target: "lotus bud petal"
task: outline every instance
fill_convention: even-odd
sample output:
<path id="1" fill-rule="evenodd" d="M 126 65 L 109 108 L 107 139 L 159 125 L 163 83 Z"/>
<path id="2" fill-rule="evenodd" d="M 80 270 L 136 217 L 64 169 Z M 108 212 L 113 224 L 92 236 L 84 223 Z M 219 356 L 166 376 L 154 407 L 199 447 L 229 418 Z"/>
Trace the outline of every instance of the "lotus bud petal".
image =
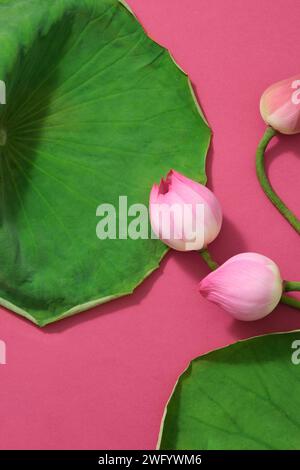
<path id="1" fill-rule="evenodd" d="M 242 253 L 231 258 L 216 270 L 211 273 L 200 282 L 199 287 L 200 293 L 207 299 L 220 306 L 238 320 L 251 321 L 260 319 L 272 312 L 279 302 L 283 291 L 283 282 L 277 265 L 270 259 L 260 254 L 254 253 Z"/>
<path id="2" fill-rule="evenodd" d="M 262 117 L 267 124 L 281 133 L 286 134 L 295 134 L 300 132 L 300 74 L 293 77 L 276 83 L 270 86 L 262 95 L 260 103 L 260 110 Z"/>
<path id="3" fill-rule="evenodd" d="M 162 179 L 159 185 L 155 184 L 153 185 L 150 196 L 150 218 L 152 229 L 155 235 L 172 248 L 179 251 L 183 251 L 200 250 L 205 247 L 216 238 L 220 231 L 222 223 L 222 210 L 219 202 L 213 193 L 205 186 L 196 182 L 173 170 L 168 173 L 166 180 Z"/>

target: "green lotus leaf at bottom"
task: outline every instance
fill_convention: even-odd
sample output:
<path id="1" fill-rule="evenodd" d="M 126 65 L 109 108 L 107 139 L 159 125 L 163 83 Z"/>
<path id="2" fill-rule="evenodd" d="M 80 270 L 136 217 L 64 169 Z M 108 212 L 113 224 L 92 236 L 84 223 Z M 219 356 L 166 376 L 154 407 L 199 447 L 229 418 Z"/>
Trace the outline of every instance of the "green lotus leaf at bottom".
<path id="1" fill-rule="evenodd" d="M 115 205 L 117 220 L 119 196 L 127 196 L 129 204 L 147 204 L 151 185 L 173 168 L 205 184 L 205 160 L 211 133 L 195 100 L 188 78 L 174 62 L 168 51 L 151 40 L 124 3 L 113 0 L 13 0 L 0 4 L 0 79 L 5 81 L 7 89 L 6 105 L 0 107 L 0 303 L 40 325 L 46 324 L 131 292 L 148 275 L 157 267 L 167 248 L 159 241 L 146 239 L 113 239 L 99 240 L 96 235 L 97 218 L 96 209 L 102 203 Z M 132 221 L 120 221 L 123 228 Z"/>
<path id="2" fill-rule="evenodd" d="M 291 450 L 300 448 L 300 396 L 299 392 L 300 376 L 300 332 L 285 334 L 277 334 L 255 338 L 212 352 L 193 361 L 179 380 L 166 409 L 158 445 L 160 449 L 184 450 L 188 449 L 209 450 Z"/>

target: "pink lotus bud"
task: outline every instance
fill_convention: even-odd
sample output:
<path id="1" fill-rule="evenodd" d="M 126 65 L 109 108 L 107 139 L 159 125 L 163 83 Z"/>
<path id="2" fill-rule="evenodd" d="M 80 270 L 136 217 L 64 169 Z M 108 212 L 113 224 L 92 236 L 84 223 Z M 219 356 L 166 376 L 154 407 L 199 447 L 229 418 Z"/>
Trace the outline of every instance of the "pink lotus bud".
<path id="1" fill-rule="evenodd" d="M 222 220 L 222 212 L 220 204 L 212 192 L 203 185 L 192 180 L 171 169 L 165 180 L 162 179 L 159 185 L 155 184 L 153 185 L 150 196 L 150 218 L 153 231 L 156 236 L 173 249 L 181 251 L 200 250 L 215 239 L 220 231 Z"/>
<path id="2" fill-rule="evenodd" d="M 269 87 L 262 95 L 260 103 L 260 112 L 265 122 L 274 129 L 284 134 L 295 134 L 300 132 L 300 73 L 299 75 L 276 83 Z"/>
<path id="3" fill-rule="evenodd" d="M 231 258 L 215 271 L 211 273 L 200 282 L 199 287 L 200 293 L 209 300 L 219 305 L 237 319 L 245 321 L 251 321 L 260 319 L 266 316 L 276 307 L 280 300 L 283 289 L 283 284 L 278 267 L 273 261 L 262 255 L 255 253 L 242 253 Z"/>

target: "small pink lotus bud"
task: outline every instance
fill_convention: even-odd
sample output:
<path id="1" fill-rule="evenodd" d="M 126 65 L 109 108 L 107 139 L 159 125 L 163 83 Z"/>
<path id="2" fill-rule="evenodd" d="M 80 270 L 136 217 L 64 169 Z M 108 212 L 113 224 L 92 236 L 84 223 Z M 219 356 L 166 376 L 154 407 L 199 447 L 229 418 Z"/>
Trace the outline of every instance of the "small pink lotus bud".
<path id="1" fill-rule="evenodd" d="M 260 112 L 265 122 L 274 129 L 284 134 L 295 134 L 300 132 L 300 74 L 291 78 L 283 80 L 270 86 L 263 94 L 260 101 Z"/>
<path id="2" fill-rule="evenodd" d="M 219 305 L 237 319 L 245 321 L 251 321 L 260 319 L 268 315 L 276 307 L 280 300 L 283 289 L 283 284 L 278 267 L 273 261 L 262 255 L 255 253 L 242 253 L 231 258 L 216 270 L 211 273 L 200 282 L 199 286 L 199 290 L 202 295 L 209 300 Z"/>
<path id="3" fill-rule="evenodd" d="M 171 169 L 165 180 L 162 179 L 159 185 L 155 184 L 153 185 L 150 196 L 150 218 L 153 231 L 156 236 L 173 249 L 181 251 L 199 250 L 206 246 L 216 238 L 220 231 L 222 222 L 222 212 L 221 207 L 217 199 L 211 191 L 203 185 L 196 182 Z"/>

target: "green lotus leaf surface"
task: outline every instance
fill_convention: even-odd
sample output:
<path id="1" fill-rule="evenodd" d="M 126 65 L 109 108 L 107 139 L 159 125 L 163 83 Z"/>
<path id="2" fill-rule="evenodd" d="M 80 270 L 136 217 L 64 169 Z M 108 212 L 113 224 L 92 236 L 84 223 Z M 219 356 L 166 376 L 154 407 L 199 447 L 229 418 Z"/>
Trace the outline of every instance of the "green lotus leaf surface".
<path id="1" fill-rule="evenodd" d="M 160 449 L 238 450 L 292 450 L 299 449 L 300 441 L 300 397 L 299 393 L 300 373 L 300 332 L 269 335 L 237 343 L 229 347 L 212 352 L 193 361 L 181 377 L 167 406 L 161 429 L 159 444 Z"/>
<path id="2" fill-rule="evenodd" d="M 116 0 L 11 0 L 0 2 L 0 79 L 7 84 L 6 104 L 0 107 L 0 303 L 41 326 L 96 305 L 129 293 L 158 266 L 167 249 L 160 241 L 145 239 L 100 239 L 96 236 L 97 208 L 102 203 L 114 204 L 118 218 L 119 196 L 128 196 L 128 206 L 136 203 L 147 205 L 151 185 L 173 168 L 205 184 L 205 159 L 210 140 L 210 130 L 195 100 L 188 78 L 175 63 L 168 51 L 151 40 L 125 4 Z M 119 224 L 130 224 L 130 219 Z"/>

